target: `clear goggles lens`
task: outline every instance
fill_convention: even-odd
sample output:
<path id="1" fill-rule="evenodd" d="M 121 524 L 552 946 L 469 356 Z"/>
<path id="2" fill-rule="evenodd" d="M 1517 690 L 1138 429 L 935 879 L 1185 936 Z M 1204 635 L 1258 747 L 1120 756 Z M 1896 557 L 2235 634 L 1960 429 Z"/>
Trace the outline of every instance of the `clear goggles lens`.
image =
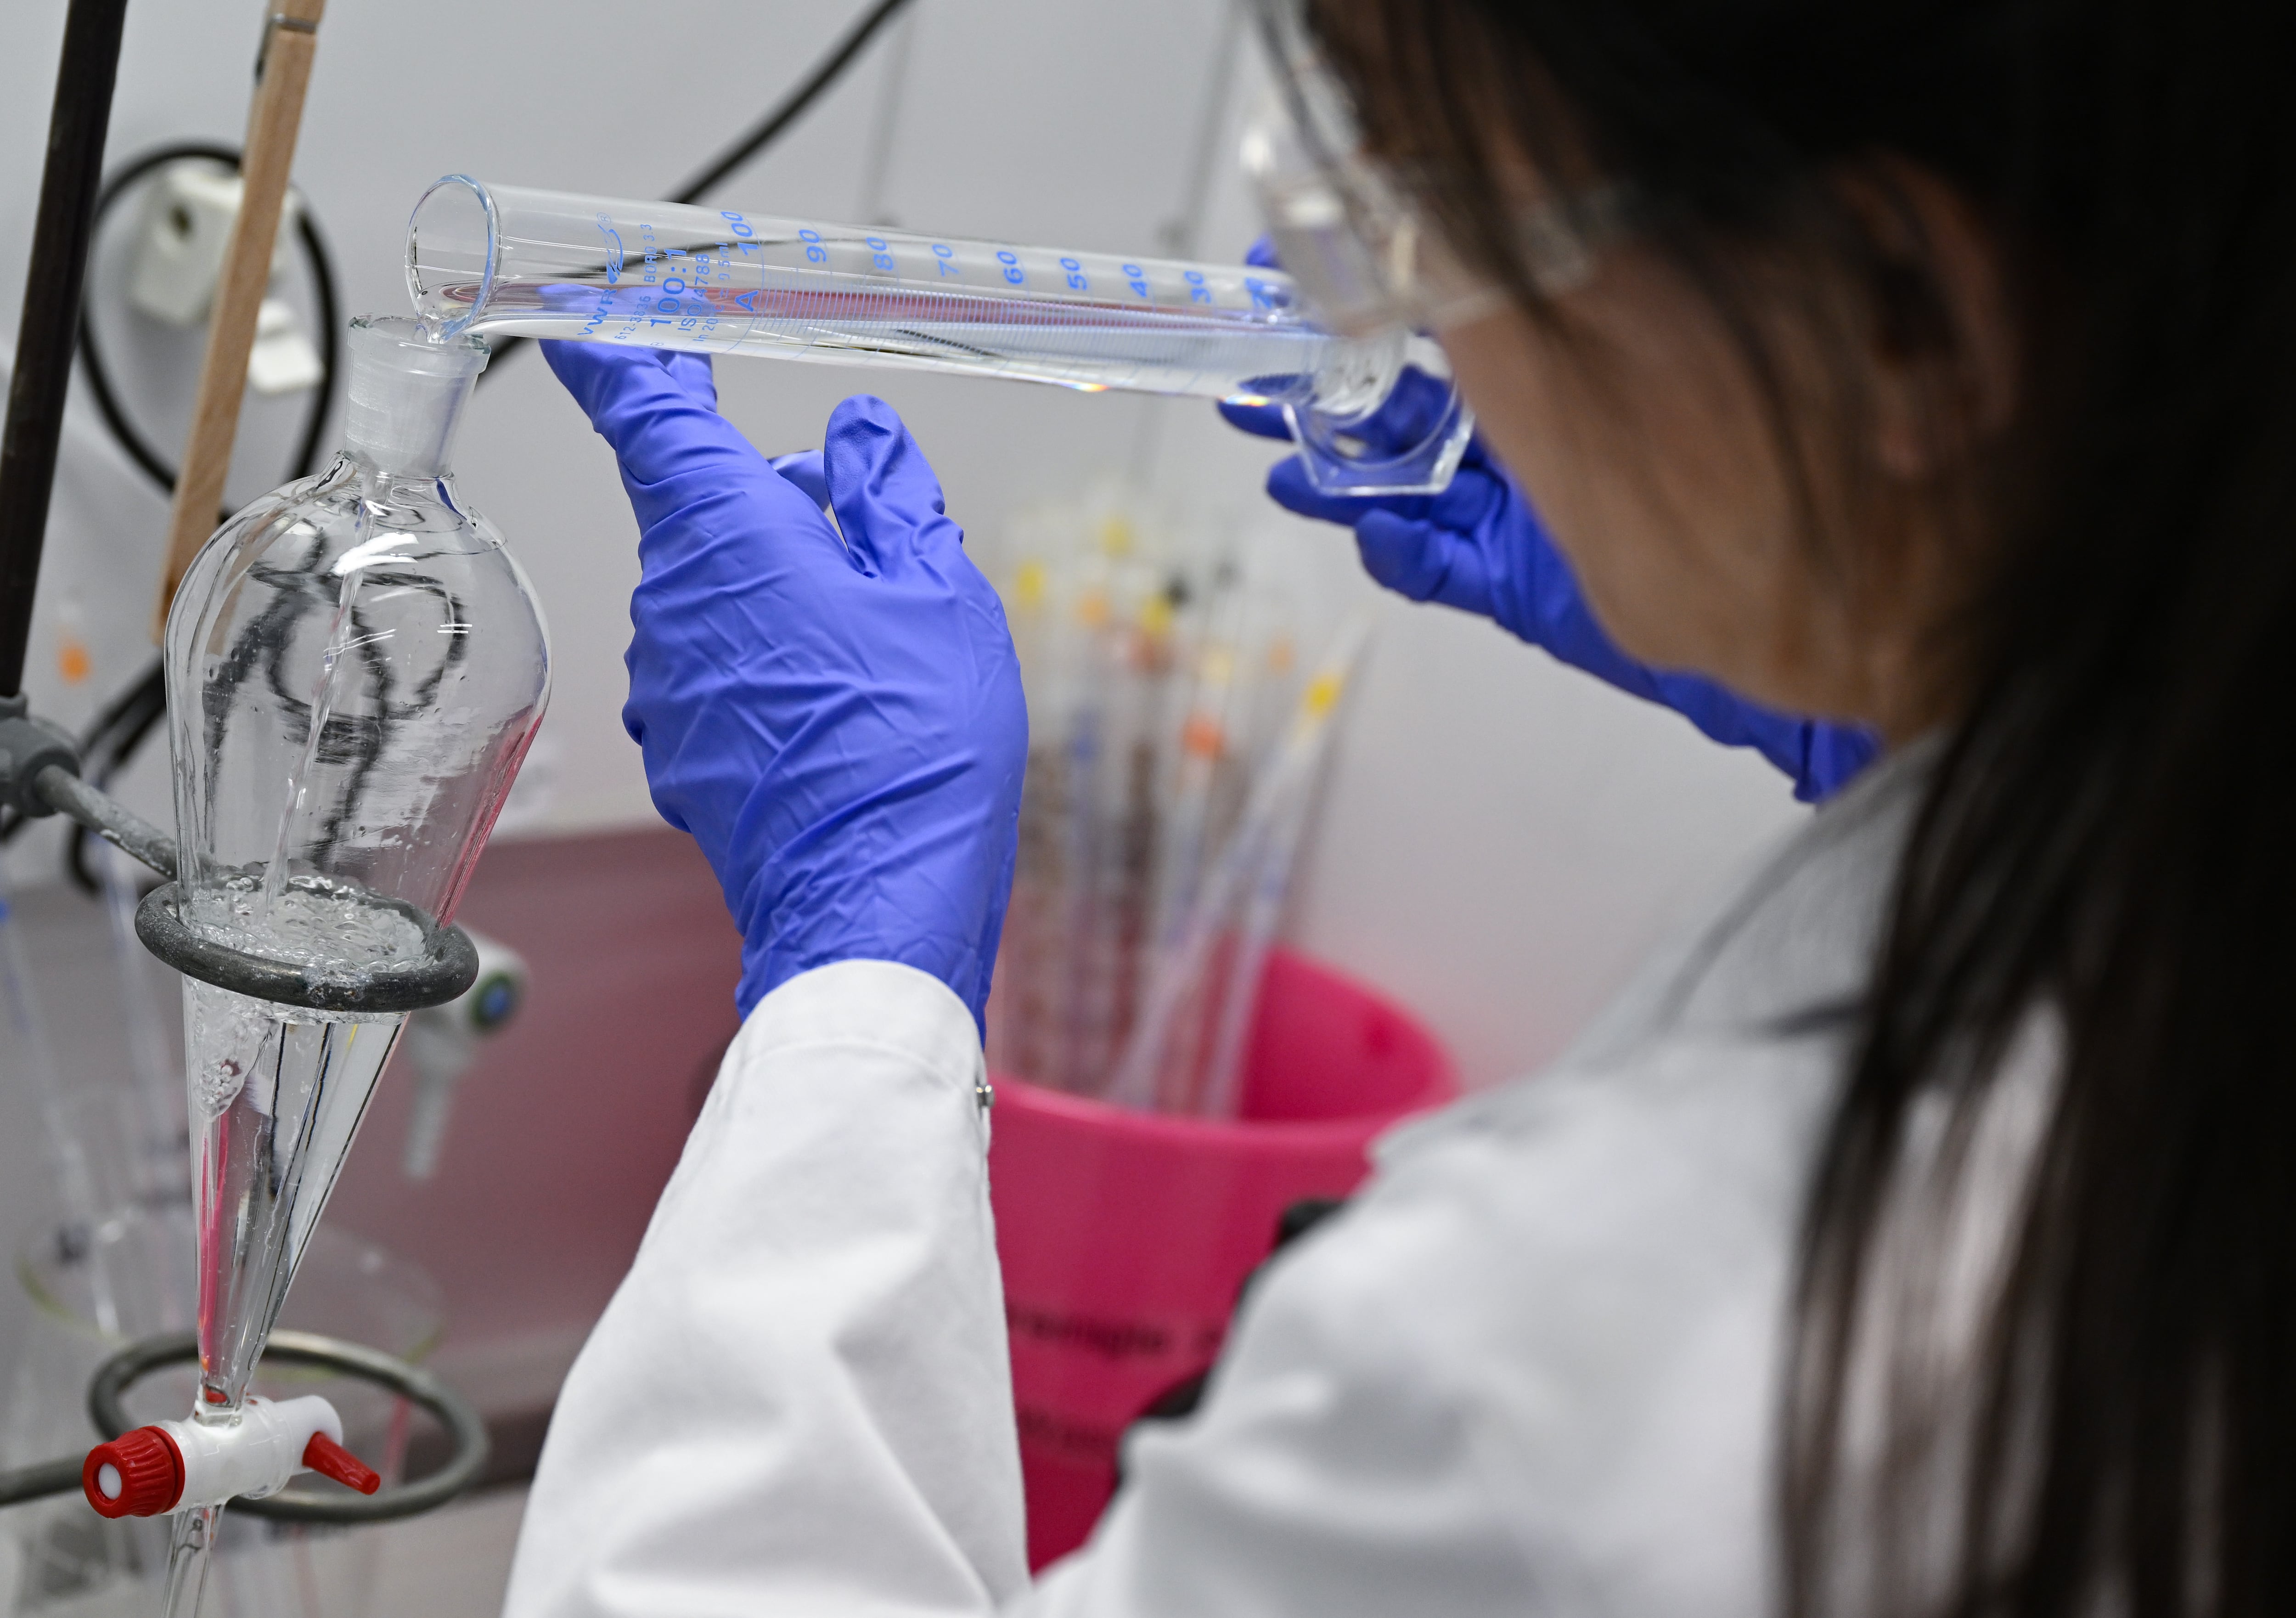
<path id="1" fill-rule="evenodd" d="M 1407 189 L 1366 153 L 1346 93 L 1325 68 L 1308 34 L 1300 0 L 1255 0 L 1260 34 L 1275 78 L 1275 95 L 1245 135 L 1242 154 L 1281 265 L 1324 322 L 1352 337 L 1398 327 L 1437 333 L 1492 312 L 1505 303 L 1505 292 L 1466 268 L 1413 204 Z M 1581 286 L 1593 275 L 1597 242 L 1616 225 L 1620 199 L 1609 190 L 1564 204 L 1529 207 L 1518 220 L 1517 246 L 1527 274 L 1539 289 L 1554 295 Z"/>

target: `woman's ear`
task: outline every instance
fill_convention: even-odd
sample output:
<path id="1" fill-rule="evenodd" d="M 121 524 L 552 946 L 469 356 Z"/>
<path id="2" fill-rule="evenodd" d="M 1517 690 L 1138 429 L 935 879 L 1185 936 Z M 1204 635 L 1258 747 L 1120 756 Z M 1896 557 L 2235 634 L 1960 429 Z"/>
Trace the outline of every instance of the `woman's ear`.
<path id="1" fill-rule="evenodd" d="M 1872 384 L 1872 454 L 1885 474 L 1909 481 L 1929 481 L 1951 472 L 1981 446 L 2007 429 L 2018 410 L 2021 337 L 2008 295 L 2001 242 L 1964 195 L 1931 170 L 1904 159 L 1884 156 L 1839 173 L 1835 183 L 1871 252 L 1865 338 Z"/>

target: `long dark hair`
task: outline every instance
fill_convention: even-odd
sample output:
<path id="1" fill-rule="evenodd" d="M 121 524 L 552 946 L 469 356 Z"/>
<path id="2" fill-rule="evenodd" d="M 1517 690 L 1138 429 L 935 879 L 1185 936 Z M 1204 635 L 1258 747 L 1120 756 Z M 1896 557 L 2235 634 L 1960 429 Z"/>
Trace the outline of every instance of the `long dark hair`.
<path id="1" fill-rule="evenodd" d="M 1989 543 L 1951 636 L 1959 699 L 1910 840 L 1854 1055 L 1808 1199 L 1783 1410 L 1778 1491 L 1787 1609 L 2062 1617 L 2264 1614 L 2296 1603 L 2296 769 L 2273 761 L 2296 702 L 2296 81 L 2275 6 L 2226 0 L 1315 0 L 1310 17 L 1377 146 L 1398 152 L 1458 252 L 1542 311 L 1516 252 L 1501 148 L 1616 183 L 1634 201 L 1633 226 L 1711 294 L 1771 391 L 1789 450 L 1797 431 L 1730 267 L 1744 248 L 1781 249 L 1866 279 L 1875 309 L 1935 313 L 1920 257 L 1879 251 L 1840 193 L 1843 172 L 1895 159 L 1943 178 L 1980 210 L 2005 245 L 2026 344 L 2021 431 L 1980 492 Z M 1997 1291 L 1948 1376 L 1887 1328 L 1884 1252 L 1928 1251 L 1931 1284 L 1981 1179 L 1972 1145 L 2034 1049 L 2049 1078 L 2006 1208 Z"/>

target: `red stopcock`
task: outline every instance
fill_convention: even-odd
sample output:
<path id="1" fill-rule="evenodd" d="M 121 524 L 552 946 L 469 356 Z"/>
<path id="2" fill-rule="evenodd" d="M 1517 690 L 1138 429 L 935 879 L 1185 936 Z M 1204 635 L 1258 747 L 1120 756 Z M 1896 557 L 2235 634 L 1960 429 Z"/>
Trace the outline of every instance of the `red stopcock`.
<path id="1" fill-rule="evenodd" d="M 363 1494 L 371 1495 L 380 1490 L 381 1476 L 324 1432 L 313 1433 L 301 1457 L 302 1466 L 330 1478 Z"/>
<path id="2" fill-rule="evenodd" d="M 250 1396 L 235 1423 L 168 1422 L 140 1428 L 91 1450 L 83 1466 L 83 1490 L 91 1506 L 105 1517 L 144 1516 L 275 1493 L 300 1471 L 316 1471 L 364 1494 L 373 1494 L 381 1478 L 340 1445 L 340 1419 L 326 1399 L 308 1396 L 280 1402 Z"/>

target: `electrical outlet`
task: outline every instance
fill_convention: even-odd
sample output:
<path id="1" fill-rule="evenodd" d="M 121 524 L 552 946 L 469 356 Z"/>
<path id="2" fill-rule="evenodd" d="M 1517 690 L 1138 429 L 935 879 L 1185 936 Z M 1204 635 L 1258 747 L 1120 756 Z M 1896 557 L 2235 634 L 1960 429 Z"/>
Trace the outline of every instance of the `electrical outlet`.
<path id="1" fill-rule="evenodd" d="M 185 159 L 165 167 L 146 188 L 127 291 L 130 304 L 154 318 L 176 326 L 192 326 L 207 319 L 243 190 L 240 177 L 203 159 Z M 289 238 L 298 221 L 298 205 L 291 192 L 284 201 L 270 270 L 275 276 L 284 266 Z"/>

